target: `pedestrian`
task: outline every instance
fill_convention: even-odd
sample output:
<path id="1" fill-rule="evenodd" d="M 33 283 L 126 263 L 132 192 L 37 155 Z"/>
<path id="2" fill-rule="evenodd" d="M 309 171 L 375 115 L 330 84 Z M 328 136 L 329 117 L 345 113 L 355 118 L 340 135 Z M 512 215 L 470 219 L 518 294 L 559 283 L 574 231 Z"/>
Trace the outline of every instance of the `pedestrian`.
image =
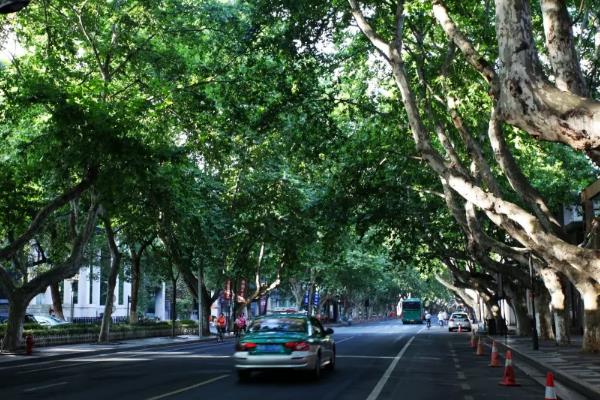
<path id="1" fill-rule="evenodd" d="M 245 334 L 246 326 L 246 321 L 244 313 L 241 313 L 235 321 L 234 326 L 235 333 L 236 337 Z"/>
<path id="2" fill-rule="evenodd" d="M 224 335 L 226 327 L 226 323 L 227 323 L 226 319 L 223 313 L 221 313 L 217 319 L 216 323 L 217 327 L 217 342 L 223 342 L 224 338 Z"/>

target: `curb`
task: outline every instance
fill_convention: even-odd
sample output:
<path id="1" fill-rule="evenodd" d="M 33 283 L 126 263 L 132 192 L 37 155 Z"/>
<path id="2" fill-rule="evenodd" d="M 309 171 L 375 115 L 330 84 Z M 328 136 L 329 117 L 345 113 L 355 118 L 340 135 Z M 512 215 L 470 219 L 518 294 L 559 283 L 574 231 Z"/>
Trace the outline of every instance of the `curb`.
<path id="1" fill-rule="evenodd" d="M 5 367 L 33 364 L 41 362 L 52 361 L 67 359 L 72 359 L 105 354 L 111 354 L 128 351 L 143 350 L 143 349 L 167 347 L 206 342 L 216 340 L 213 336 L 194 339 L 184 342 L 147 344 L 135 346 L 129 346 L 95 350 L 78 353 L 59 354 L 44 356 L 35 356 L 35 351 L 33 358 L 25 359 L 12 360 L 0 362 L 0 367 Z M 14 354 L 16 353 L 1 353 L 0 358 L 3 354 L 7 355 Z"/>
<path id="2" fill-rule="evenodd" d="M 496 345 L 509 349 L 520 357 L 524 359 L 535 367 L 542 371 L 549 371 L 553 373 L 555 378 L 560 381 L 561 384 L 585 396 L 591 400 L 600 400 L 600 392 L 594 387 L 586 383 L 582 382 L 577 378 L 568 373 L 560 371 L 547 365 L 540 361 L 527 355 L 511 345 L 496 341 Z M 491 340 L 496 340 L 490 336 L 485 336 Z"/>

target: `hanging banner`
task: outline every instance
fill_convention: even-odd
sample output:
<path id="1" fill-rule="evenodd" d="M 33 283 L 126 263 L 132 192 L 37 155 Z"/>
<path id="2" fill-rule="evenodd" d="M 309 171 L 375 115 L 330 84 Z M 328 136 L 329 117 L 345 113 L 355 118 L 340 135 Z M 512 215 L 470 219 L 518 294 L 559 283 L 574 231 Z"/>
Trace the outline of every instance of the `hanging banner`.
<path id="1" fill-rule="evenodd" d="M 313 305 L 317 306 L 319 305 L 320 297 L 319 293 L 320 292 L 316 291 L 315 292 L 313 295 Z"/>
<path id="2" fill-rule="evenodd" d="M 302 305 L 308 305 L 309 301 L 309 289 L 307 289 L 304 296 Z"/>

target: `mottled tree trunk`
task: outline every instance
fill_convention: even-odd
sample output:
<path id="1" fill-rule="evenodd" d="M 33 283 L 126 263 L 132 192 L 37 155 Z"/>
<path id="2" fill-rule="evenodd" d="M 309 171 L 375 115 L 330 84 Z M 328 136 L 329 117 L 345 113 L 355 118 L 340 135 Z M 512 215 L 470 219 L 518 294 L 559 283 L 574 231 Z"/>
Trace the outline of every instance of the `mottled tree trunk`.
<path id="1" fill-rule="evenodd" d="M 53 305 L 52 306 L 56 317 L 60 318 L 60 319 L 64 320 L 63 301 L 61 298 L 59 283 L 56 282 L 50 285 L 52 300 Z"/>
<path id="2" fill-rule="evenodd" d="M 527 307 L 525 300 L 525 291 L 513 286 L 508 284 L 504 286 L 504 288 L 510 298 L 510 302 L 511 304 L 517 320 L 517 335 L 522 336 L 530 336 L 531 332 L 531 319 L 528 314 Z"/>
<path id="3" fill-rule="evenodd" d="M 552 269 L 548 268 L 544 268 L 539 272 L 542 278 L 550 296 L 550 308 L 553 314 L 554 320 L 555 339 L 558 344 L 568 344 L 570 341 L 568 326 L 569 328 L 569 317 L 565 292 L 565 286 L 564 277 L 562 277 Z"/>
<path id="4" fill-rule="evenodd" d="M 577 287 L 581 294 L 584 305 L 584 332 L 582 350 L 588 352 L 600 352 L 600 291 L 598 286 L 590 282 L 585 283 L 580 283 Z"/>
<path id="5" fill-rule="evenodd" d="M 26 311 L 27 306 L 30 300 L 16 292 L 9 296 L 9 312 L 7 329 L 3 341 L 3 349 L 10 351 L 16 351 L 21 344 L 23 329 L 23 321 Z"/>
<path id="6" fill-rule="evenodd" d="M 538 334 L 539 337 L 544 340 L 555 340 L 553 329 L 552 316 L 549 305 L 550 300 L 548 295 L 537 291 L 535 301 L 536 315 L 536 319 Z"/>

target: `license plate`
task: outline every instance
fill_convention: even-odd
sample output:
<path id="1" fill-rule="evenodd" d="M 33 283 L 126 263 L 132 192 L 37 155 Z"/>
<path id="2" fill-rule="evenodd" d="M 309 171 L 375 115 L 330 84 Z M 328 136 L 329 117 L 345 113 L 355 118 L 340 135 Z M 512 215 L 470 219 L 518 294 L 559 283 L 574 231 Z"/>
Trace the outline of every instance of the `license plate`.
<path id="1" fill-rule="evenodd" d="M 272 353 L 281 352 L 282 347 L 280 346 L 282 345 L 272 344 L 266 344 L 260 345 L 260 344 L 256 346 L 256 351 L 261 352 L 267 352 Z"/>

